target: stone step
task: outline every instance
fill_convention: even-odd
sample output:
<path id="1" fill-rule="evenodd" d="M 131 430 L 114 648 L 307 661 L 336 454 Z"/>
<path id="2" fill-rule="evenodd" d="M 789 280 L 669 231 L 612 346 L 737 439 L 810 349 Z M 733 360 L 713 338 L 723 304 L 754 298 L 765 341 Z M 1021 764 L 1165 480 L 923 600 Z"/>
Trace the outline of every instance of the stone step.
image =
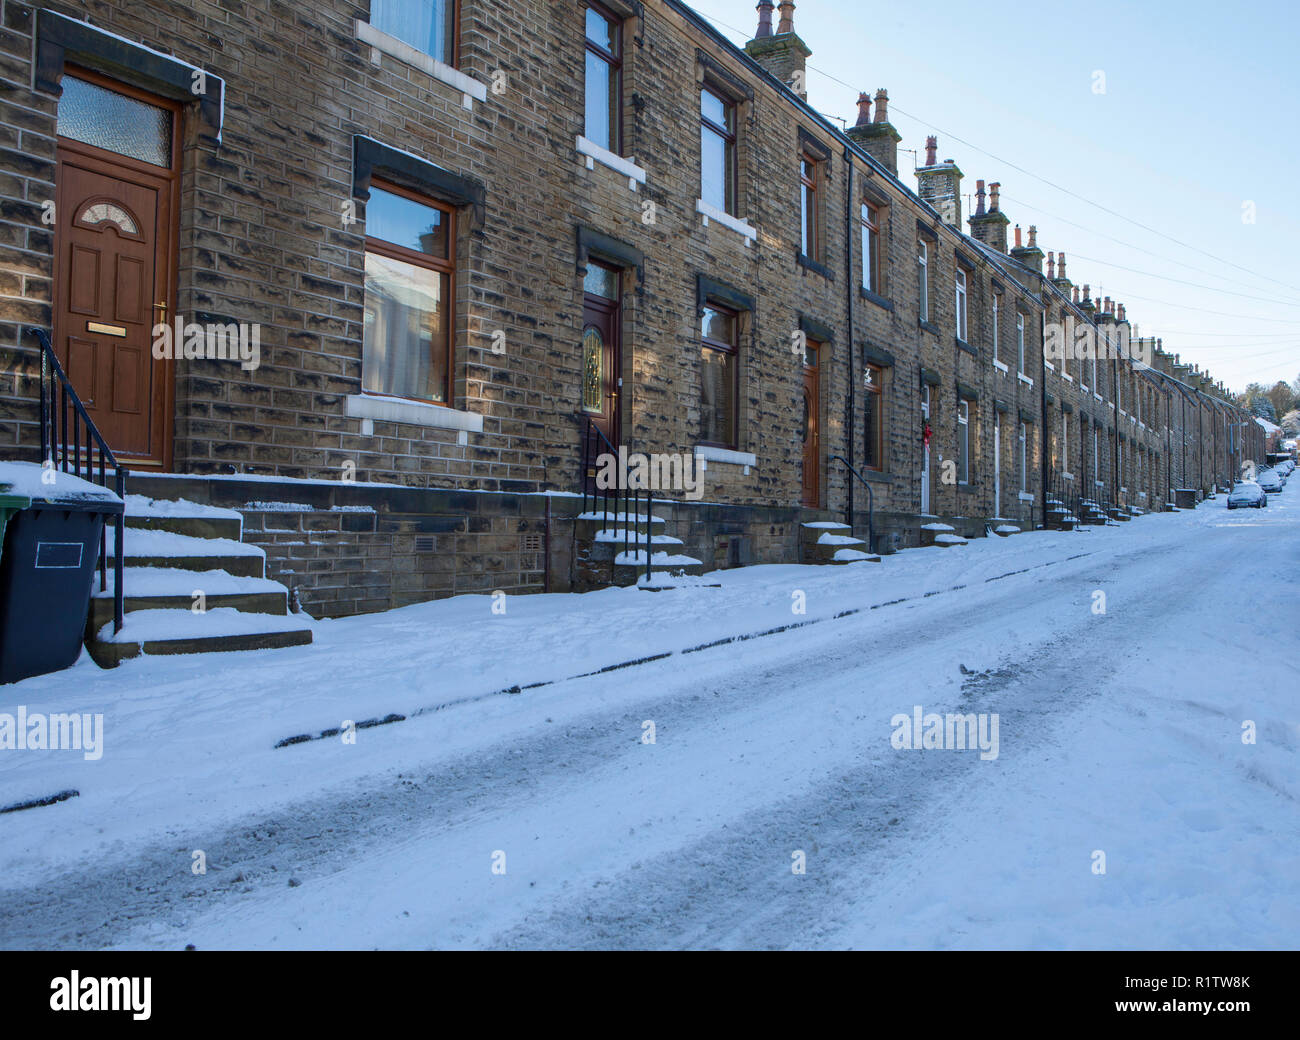
<path id="1" fill-rule="evenodd" d="M 167 531 L 128 528 L 125 534 L 125 563 L 128 568 L 162 568 L 201 572 L 222 570 L 233 576 L 260 578 L 264 576 L 265 554 L 263 550 L 231 539 L 199 538 Z M 107 550 L 110 560 L 115 550 L 115 531 L 109 530 L 107 536 Z"/>
<path id="2" fill-rule="evenodd" d="M 198 538 L 220 538 L 238 541 L 242 538 L 242 516 L 237 511 L 201 505 L 183 499 L 178 501 L 153 499 L 146 496 L 128 494 L 126 502 L 125 524 L 132 529 L 162 531 Z"/>
<path id="3" fill-rule="evenodd" d="M 643 536 L 649 527 L 656 535 L 666 531 L 666 518 L 656 515 L 651 517 L 648 524 L 644 514 L 609 513 L 608 517 L 599 512 L 582 514 L 575 519 L 575 535 L 579 540 L 594 541 L 598 533 L 603 530 L 628 528 Z"/>
<path id="4" fill-rule="evenodd" d="M 839 548 L 827 562 L 831 566 L 843 566 L 855 563 L 881 563 L 881 557 L 862 550 L 851 548 Z"/>
<path id="5" fill-rule="evenodd" d="M 124 606 L 125 612 L 166 609 L 192 610 L 195 604 L 195 592 L 203 592 L 205 609 L 233 608 L 248 613 L 284 616 L 288 614 L 288 591 L 277 582 L 255 577 L 238 577 L 222 570 L 201 572 L 169 568 L 132 568 L 125 569 L 123 586 L 126 591 Z M 89 614 L 88 634 L 90 638 L 114 617 L 114 573 L 109 569 L 107 589 L 101 591 L 96 577 Z"/>
<path id="6" fill-rule="evenodd" d="M 283 648 L 311 644 L 313 632 L 301 617 L 248 613 L 232 609 L 211 610 L 204 614 L 194 614 L 188 610 L 140 610 L 127 616 L 122 632 L 113 634 L 111 618 L 86 644 L 91 656 L 101 667 L 110 668 L 140 655 L 157 656 Z"/>

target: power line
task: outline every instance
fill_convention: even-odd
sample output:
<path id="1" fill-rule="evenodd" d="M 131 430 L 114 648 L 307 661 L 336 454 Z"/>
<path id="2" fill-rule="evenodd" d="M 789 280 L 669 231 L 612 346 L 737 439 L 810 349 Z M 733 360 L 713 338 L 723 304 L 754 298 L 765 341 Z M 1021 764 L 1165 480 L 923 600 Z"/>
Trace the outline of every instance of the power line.
<path id="1" fill-rule="evenodd" d="M 1221 273 L 1200 268 L 1186 262 L 1154 251 L 1097 230 L 1087 225 L 1076 222 L 1044 210 L 1017 198 L 1013 198 L 1003 193 L 1003 198 L 1025 208 L 1060 222 L 1164 261 L 1176 264 L 1202 274 L 1206 274 L 1232 284 L 1253 287 L 1255 283 L 1224 277 Z M 1079 255 L 1072 252 L 1070 255 Z"/>
<path id="2" fill-rule="evenodd" d="M 1106 265 L 1115 269 L 1139 274 L 1144 276 L 1219 293 L 1281 306 L 1300 307 L 1300 302 L 1295 302 L 1256 296 L 1185 280 L 1119 264 L 1111 261 L 1090 257 L 1075 252 L 1070 255 L 1078 259 L 1093 263 Z"/>

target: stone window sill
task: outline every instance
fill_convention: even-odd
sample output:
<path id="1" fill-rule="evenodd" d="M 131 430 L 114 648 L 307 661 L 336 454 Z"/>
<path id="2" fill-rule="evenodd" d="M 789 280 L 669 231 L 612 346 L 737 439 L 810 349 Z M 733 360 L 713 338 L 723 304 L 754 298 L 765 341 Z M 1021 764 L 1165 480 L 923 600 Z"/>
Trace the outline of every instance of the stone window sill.
<path id="1" fill-rule="evenodd" d="M 933 335 L 938 336 L 940 331 L 937 326 L 931 323 L 930 321 L 922 319 L 918 321 L 918 326 L 923 330 Z"/>
<path id="2" fill-rule="evenodd" d="M 467 443 L 467 433 L 483 433 L 483 418 L 481 414 L 461 411 L 446 406 L 372 394 L 349 395 L 345 400 L 345 415 L 363 420 L 363 424 L 372 424 L 375 420 L 454 430 L 458 431 L 460 444 Z"/>
<path id="3" fill-rule="evenodd" d="M 1018 501 L 1025 502 L 1031 502 L 1035 501 L 1035 497 L 1033 494 L 1023 491 L 1018 492 Z"/>
<path id="4" fill-rule="evenodd" d="M 1005 374 L 1009 373 L 1009 366 L 995 359 L 994 358 L 993 363 L 996 369 L 1002 373 Z"/>
<path id="5" fill-rule="evenodd" d="M 829 280 L 834 281 L 834 276 L 830 269 L 823 264 L 801 253 L 797 253 L 797 262 L 803 268 L 814 272 Z"/>
<path id="6" fill-rule="evenodd" d="M 894 302 L 863 287 L 860 287 L 860 294 L 862 298 L 890 312 L 894 311 Z"/>
<path id="7" fill-rule="evenodd" d="M 594 169 L 594 163 L 598 161 L 603 165 L 619 173 L 628 179 L 629 190 L 638 191 L 638 185 L 647 183 L 648 176 L 645 170 L 634 163 L 614 153 L 579 135 L 575 142 L 575 149 L 586 158 L 587 169 Z"/>
<path id="8" fill-rule="evenodd" d="M 739 466 L 743 468 L 744 475 L 749 475 L 750 469 L 757 466 L 756 454 L 707 445 L 698 445 L 693 449 L 698 468 L 706 469 L 709 462 Z"/>
<path id="9" fill-rule="evenodd" d="M 956 346 L 960 349 L 974 356 L 978 356 L 978 349 L 970 344 L 960 337 L 956 337 L 955 340 Z"/>
<path id="10" fill-rule="evenodd" d="M 422 70 L 432 77 L 460 92 L 463 106 L 472 110 L 474 100 L 485 103 L 487 96 L 487 88 L 483 83 L 392 36 L 376 28 L 369 23 L 358 19 L 355 23 L 355 38 L 373 48 L 372 59 L 376 64 L 379 51 Z"/>
<path id="11" fill-rule="evenodd" d="M 1017 373 L 1017 379 L 1032 388 L 1034 385 L 1034 380 L 1023 373 Z"/>
<path id="12" fill-rule="evenodd" d="M 757 240 L 757 230 L 746 221 L 725 212 L 701 200 L 697 200 L 696 210 L 702 219 L 703 226 L 707 227 L 711 221 L 719 224 L 743 236 L 746 247 Z"/>

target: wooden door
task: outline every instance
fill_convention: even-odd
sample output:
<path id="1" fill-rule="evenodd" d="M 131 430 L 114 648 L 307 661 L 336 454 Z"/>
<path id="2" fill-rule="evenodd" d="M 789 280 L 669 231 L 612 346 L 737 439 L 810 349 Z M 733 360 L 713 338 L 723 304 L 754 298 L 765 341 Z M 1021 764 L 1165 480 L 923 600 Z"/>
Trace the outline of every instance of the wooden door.
<path id="1" fill-rule="evenodd" d="M 171 361 L 153 358 L 153 327 L 172 320 L 176 203 L 173 171 L 62 136 L 58 137 L 55 210 L 54 346 L 90 417 L 118 457 L 134 466 L 170 465 Z"/>
<path id="2" fill-rule="evenodd" d="M 619 444 L 619 411 L 621 387 L 620 368 L 620 310 L 617 272 L 607 268 L 601 268 L 593 262 L 590 267 L 597 267 L 600 276 L 587 278 L 588 289 L 584 294 L 583 327 L 581 349 L 581 408 L 612 446 L 617 448 Z"/>
<path id="3" fill-rule="evenodd" d="M 806 508 L 819 508 L 821 464 L 818 352 L 816 345 L 810 343 L 805 353 L 803 369 L 803 392 L 802 503 Z"/>

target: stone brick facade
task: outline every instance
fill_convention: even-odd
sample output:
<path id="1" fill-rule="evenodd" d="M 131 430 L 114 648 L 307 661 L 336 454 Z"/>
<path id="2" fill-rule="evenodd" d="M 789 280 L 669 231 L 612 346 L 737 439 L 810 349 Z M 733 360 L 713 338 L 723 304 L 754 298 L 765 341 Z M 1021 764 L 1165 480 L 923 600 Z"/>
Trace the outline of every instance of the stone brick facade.
<path id="1" fill-rule="evenodd" d="M 172 473 L 283 478 L 284 485 L 203 482 L 190 490 L 244 510 L 249 537 L 271 553 L 273 574 L 303 589 L 304 602 L 327 615 L 499 588 L 537 591 L 546 563 L 527 537 L 546 534 L 543 492 L 550 496 L 550 588 L 569 588 L 579 487 L 583 271 L 592 259 L 619 266 L 622 340 L 619 440 L 636 451 L 694 454 L 702 440 L 701 285 L 722 286 L 753 298 L 740 320 L 738 431 L 732 457 L 710 456 L 703 504 L 665 504 L 676 534 L 707 567 L 798 558 L 798 523 L 847 516 L 865 531 L 866 490 L 831 455 L 858 463 L 863 454 L 863 372 L 867 363 L 880 367 L 884 457 L 872 486 L 875 530 L 917 544 L 921 523 L 922 388 L 930 387 L 932 478 L 929 514 L 979 535 L 998 514 L 1025 526 L 1043 523 L 1048 480 L 1092 480 L 1092 428 L 1099 448 L 1092 496 L 1160 509 L 1171 485 L 1193 479 L 1205 491 L 1230 476 L 1226 440 L 1213 439 L 1234 414 L 1218 387 L 1175 366 L 1135 374 L 1125 362 L 1099 362 L 1098 386 L 1048 363 L 1043 350 L 1045 321 L 1127 324 L 1109 304 L 1044 270 L 1032 232 L 1007 250 L 1007 216 L 982 202 L 962 231 L 960 172 L 932 156 L 914 191 L 896 175 L 898 139 L 882 91 L 847 135 L 807 107 L 798 73 L 809 49 L 794 33 L 792 4 L 782 4 L 780 29 L 738 50 L 676 0 L 605 0 L 606 11 L 622 20 L 622 138 L 613 156 L 584 151 L 584 2 L 460 0 L 457 69 L 434 68 L 368 26 L 369 4 L 353 1 L 51 0 L 46 10 L 5 0 L 0 25 L 0 456 L 35 457 L 39 360 L 23 326 L 50 327 L 54 236 L 42 215 L 55 192 L 57 89 L 46 84 L 60 13 L 103 30 L 103 54 L 121 37 L 202 71 L 222 90 L 219 116 L 203 98 L 185 104 L 181 153 L 175 308 L 179 313 L 258 325 L 262 364 L 254 372 L 223 361 L 175 361 Z M 367 200 L 372 174 L 457 209 L 451 407 L 369 400 L 362 390 Z M 700 94 L 703 85 L 736 104 L 736 202 L 729 220 L 711 219 L 700 207 Z M 802 356 L 790 348 L 799 333 L 819 342 L 820 501 L 803 504 Z M 800 153 L 817 158 L 815 257 L 801 253 Z M 879 267 L 872 291 L 864 290 L 860 210 L 865 201 L 879 208 Z M 1151 423 L 1133 424 L 1114 408 L 1116 378 L 1151 390 Z M 67 53 L 67 66 L 81 64 L 139 89 L 151 86 L 96 50 L 97 43 Z M 944 465 L 957 455 L 958 409 L 968 407 L 972 441 L 969 482 L 946 482 Z M 955 279 L 966 278 L 967 335 L 958 337 Z M 917 247 L 929 251 L 927 306 L 922 310 Z M 1027 472 L 1020 488 L 1018 428 L 1027 425 Z M 1000 429 L 1001 489 L 994 491 L 994 429 Z M 286 512 L 249 507 L 268 500 L 313 506 Z M 1017 316 L 1025 325 L 1024 373 L 1018 372 Z"/>

